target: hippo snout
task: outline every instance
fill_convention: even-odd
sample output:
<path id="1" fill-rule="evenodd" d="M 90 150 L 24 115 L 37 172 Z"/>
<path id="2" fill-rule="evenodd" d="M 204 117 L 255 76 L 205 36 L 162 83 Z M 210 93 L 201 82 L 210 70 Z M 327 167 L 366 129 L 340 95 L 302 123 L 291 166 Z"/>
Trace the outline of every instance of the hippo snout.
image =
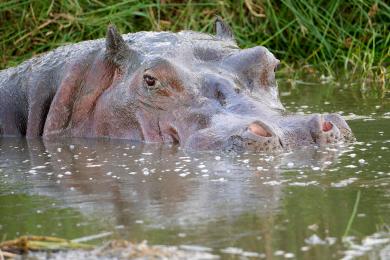
<path id="1" fill-rule="evenodd" d="M 318 114 L 313 115 L 297 116 L 289 116 L 277 118 L 265 122 L 260 120 L 244 121 L 239 122 L 235 125 L 225 126 L 218 125 L 208 129 L 203 129 L 192 136 L 187 144 L 188 147 L 199 150 L 220 149 L 228 152 L 232 151 L 237 152 L 259 152 L 276 151 L 311 145 L 325 146 L 331 144 L 354 140 L 351 129 L 346 122 L 340 115 L 333 114 L 322 115 Z"/>

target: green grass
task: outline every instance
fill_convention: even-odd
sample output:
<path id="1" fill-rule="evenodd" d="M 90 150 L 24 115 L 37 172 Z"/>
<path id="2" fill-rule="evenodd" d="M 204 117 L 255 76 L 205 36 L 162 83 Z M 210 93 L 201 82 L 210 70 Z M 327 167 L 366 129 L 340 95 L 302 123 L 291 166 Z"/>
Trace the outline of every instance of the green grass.
<path id="1" fill-rule="evenodd" d="M 122 33 L 144 30 L 166 30 L 177 31 L 185 29 L 206 32 L 213 32 L 214 15 L 220 15 L 230 24 L 241 47 L 249 47 L 257 45 L 264 45 L 283 61 L 285 71 L 302 71 L 306 73 L 318 72 L 334 76 L 339 74 L 362 78 L 372 82 L 379 82 L 385 89 L 389 77 L 390 51 L 390 6 L 386 0 L 282 0 L 278 1 L 264 0 L 248 0 L 224 1 L 220 0 L 198 1 L 163 0 L 159 1 L 137 0 L 65 0 L 61 1 L 47 0 L 11 0 L 0 2 L 0 69 L 16 65 L 32 56 L 52 49 L 63 44 L 104 37 L 107 24 L 111 22 L 117 25 Z"/>
<path id="2" fill-rule="evenodd" d="M 357 193 L 356 198 L 352 212 L 350 218 L 349 218 L 347 226 L 343 235 L 343 237 L 349 236 L 348 235 L 351 229 L 353 223 L 356 216 L 359 204 L 361 195 L 361 191 L 359 190 Z"/>

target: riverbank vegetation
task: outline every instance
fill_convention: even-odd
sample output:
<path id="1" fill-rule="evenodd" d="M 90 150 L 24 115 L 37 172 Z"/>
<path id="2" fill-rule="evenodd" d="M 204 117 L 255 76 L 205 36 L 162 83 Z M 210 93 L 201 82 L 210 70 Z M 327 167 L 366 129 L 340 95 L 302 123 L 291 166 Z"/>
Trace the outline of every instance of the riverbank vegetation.
<path id="1" fill-rule="evenodd" d="M 361 78 L 380 85 L 382 89 L 388 88 L 390 56 L 390 6 L 386 0 L 355 0 L 351 1 L 333 0 L 283 0 L 279 1 L 261 0 L 247 0 L 229 1 L 211 0 L 205 1 L 149 0 L 68 0 L 64 1 L 44 0 L 12 0 L 0 2 L 0 70 L 15 65 L 33 56 L 64 44 L 104 37 L 107 24 L 115 23 L 122 33 L 133 32 L 144 30 L 166 30 L 177 31 L 185 29 L 212 33 L 215 15 L 220 15 L 230 24 L 241 47 L 249 47 L 257 45 L 264 45 L 283 61 L 284 72 L 318 73 L 336 78 L 338 74 Z"/>

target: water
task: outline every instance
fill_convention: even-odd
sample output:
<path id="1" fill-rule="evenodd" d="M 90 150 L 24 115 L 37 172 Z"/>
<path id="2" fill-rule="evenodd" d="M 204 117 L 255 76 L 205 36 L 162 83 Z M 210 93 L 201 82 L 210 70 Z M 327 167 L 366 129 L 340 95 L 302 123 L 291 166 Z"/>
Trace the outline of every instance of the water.
<path id="1" fill-rule="evenodd" d="M 390 259 L 390 235 L 389 231 L 390 213 L 390 107 L 388 98 L 378 98 L 338 86 L 319 84 L 298 84 L 293 88 L 283 85 L 281 91 L 282 100 L 291 112 L 339 112 L 347 117 L 358 141 L 352 144 L 322 148 L 308 147 L 291 152 L 268 154 L 244 154 L 237 156 L 209 152 L 189 153 L 176 146 L 162 145 L 148 145 L 118 140 L 67 139 L 54 142 L 8 138 L 0 139 L 0 239 L 10 239 L 26 234 L 58 236 L 71 239 L 112 231 L 110 236 L 94 242 L 121 238 L 140 242 L 146 239 L 149 244 L 176 245 L 201 251 L 205 250 L 229 259 L 244 257 L 275 259 L 333 259 L 357 257 L 364 259 Z M 358 210 L 353 214 L 354 207 Z"/>

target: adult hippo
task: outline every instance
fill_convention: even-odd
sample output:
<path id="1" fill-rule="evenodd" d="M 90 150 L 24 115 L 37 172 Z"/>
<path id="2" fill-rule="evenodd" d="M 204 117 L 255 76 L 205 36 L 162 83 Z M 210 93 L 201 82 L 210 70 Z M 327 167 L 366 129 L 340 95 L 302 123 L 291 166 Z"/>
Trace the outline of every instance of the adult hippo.
<path id="1" fill-rule="evenodd" d="M 264 47 L 241 49 L 237 46 L 230 28 L 218 17 L 215 23 L 216 35 L 185 31 L 177 33 L 165 32 L 140 32 L 121 36 L 113 25 L 108 27 L 106 39 L 87 41 L 58 48 L 41 56 L 33 58 L 16 67 L 0 71 L 0 136 L 26 135 L 28 139 L 42 136 L 46 138 L 63 136 L 68 137 L 104 137 L 128 139 L 149 142 L 173 142 L 189 149 L 204 150 L 265 151 L 314 144 L 321 145 L 351 139 L 352 133 L 346 122 L 337 114 L 319 115 L 287 115 L 279 99 L 275 73 L 279 60 Z"/>

